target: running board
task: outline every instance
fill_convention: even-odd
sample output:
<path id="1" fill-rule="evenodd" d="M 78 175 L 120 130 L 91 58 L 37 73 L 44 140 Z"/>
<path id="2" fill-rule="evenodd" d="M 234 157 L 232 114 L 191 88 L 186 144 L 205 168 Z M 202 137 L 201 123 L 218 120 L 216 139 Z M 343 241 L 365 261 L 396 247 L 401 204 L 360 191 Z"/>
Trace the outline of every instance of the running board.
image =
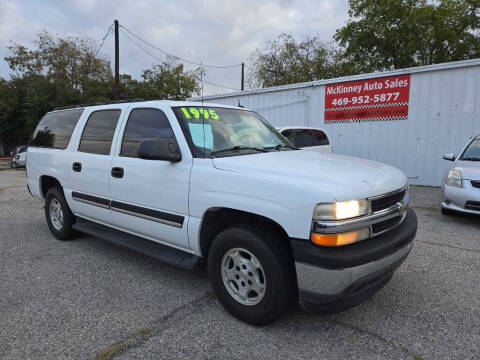
<path id="1" fill-rule="evenodd" d="M 80 218 L 76 218 L 76 222 L 72 227 L 78 231 L 110 242 L 139 252 L 170 265 L 185 269 L 194 270 L 202 263 L 202 258 L 198 256 L 151 241 L 131 234 Z"/>

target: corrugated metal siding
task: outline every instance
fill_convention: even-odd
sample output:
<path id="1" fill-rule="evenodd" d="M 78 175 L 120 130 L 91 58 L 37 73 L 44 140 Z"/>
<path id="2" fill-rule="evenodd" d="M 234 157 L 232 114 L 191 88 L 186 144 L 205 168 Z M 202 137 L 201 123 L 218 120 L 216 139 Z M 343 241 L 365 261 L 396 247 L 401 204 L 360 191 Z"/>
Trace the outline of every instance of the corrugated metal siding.
<path id="1" fill-rule="evenodd" d="M 478 60 L 433 67 L 440 70 L 431 71 L 428 67 L 423 67 L 424 71 L 411 71 L 409 114 L 408 120 L 324 124 L 325 81 L 287 87 L 264 89 L 258 92 L 253 91 L 229 95 L 209 96 L 207 101 L 231 105 L 237 105 L 239 101 L 243 106 L 257 111 L 275 126 L 295 125 L 320 127 L 326 130 L 333 143 L 334 152 L 385 162 L 403 170 L 414 184 L 439 186 L 447 167 L 452 163 L 442 160 L 442 154 L 448 152 L 458 153 L 464 144 L 474 135 L 480 133 L 480 62 Z M 372 76 L 389 76 L 395 72 L 386 72 Z M 327 83 L 337 82 L 331 79 Z M 364 75 L 360 78 L 369 78 Z M 357 79 L 353 77 L 347 80 Z"/>

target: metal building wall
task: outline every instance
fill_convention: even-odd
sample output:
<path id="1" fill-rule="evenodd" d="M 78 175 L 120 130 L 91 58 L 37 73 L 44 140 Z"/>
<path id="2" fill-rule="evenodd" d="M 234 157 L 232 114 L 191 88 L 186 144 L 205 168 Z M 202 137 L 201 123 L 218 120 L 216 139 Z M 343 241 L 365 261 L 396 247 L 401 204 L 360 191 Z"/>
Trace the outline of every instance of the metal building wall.
<path id="1" fill-rule="evenodd" d="M 439 186 L 446 169 L 451 163 L 442 159 L 442 153 L 453 152 L 458 153 L 462 146 L 475 134 L 480 134 L 480 59 L 371 74 L 263 89 L 246 91 L 239 93 L 204 97 L 205 101 L 231 105 L 237 105 L 239 101 L 243 106 L 257 111 L 275 126 L 295 125 L 320 127 L 326 130 L 333 144 L 334 152 L 380 161 L 398 167 L 404 171 L 412 184 Z M 325 85 L 345 81 L 359 80 L 398 74 L 410 74 L 411 78 L 408 120 L 361 122 L 324 124 Z"/>

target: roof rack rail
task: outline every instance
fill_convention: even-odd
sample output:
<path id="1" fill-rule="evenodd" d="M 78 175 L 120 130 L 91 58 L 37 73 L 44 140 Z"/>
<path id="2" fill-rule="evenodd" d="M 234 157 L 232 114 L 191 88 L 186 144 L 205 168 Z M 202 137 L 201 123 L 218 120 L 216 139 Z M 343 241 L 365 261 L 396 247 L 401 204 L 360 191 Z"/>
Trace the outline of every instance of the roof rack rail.
<path id="1" fill-rule="evenodd" d="M 145 99 L 139 98 L 135 98 L 133 99 L 115 100 L 104 102 L 99 102 L 82 104 L 72 105 L 73 106 L 58 107 L 54 108 L 53 111 L 80 108 L 91 106 L 107 105 L 112 104 L 128 103 L 133 102 L 137 102 L 146 101 Z"/>

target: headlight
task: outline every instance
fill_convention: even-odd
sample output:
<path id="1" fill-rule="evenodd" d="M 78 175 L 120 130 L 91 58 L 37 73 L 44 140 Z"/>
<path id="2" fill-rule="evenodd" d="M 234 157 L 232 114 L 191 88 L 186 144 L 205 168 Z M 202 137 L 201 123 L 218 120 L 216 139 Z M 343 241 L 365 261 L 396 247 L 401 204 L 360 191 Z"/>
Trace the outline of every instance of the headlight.
<path id="1" fill-rule="evenodd" d="M 313 218 L 315 220 L 340 220 L 347 219 L 369 214 L 370 212 L 370 203 L 366 198 L 361 200 L 354 200 L 341 202 L 329 203 L 325 203 L 317 204 L 314 211 Z"/>
<path id="2" fill-rule="evenodd" d="M 457 170 L 450 170 L 448 173 L 445 183 L 450 186 L 458 187 L 460 188 L 462 187 L 462 183 L 461 172 Z"/>

